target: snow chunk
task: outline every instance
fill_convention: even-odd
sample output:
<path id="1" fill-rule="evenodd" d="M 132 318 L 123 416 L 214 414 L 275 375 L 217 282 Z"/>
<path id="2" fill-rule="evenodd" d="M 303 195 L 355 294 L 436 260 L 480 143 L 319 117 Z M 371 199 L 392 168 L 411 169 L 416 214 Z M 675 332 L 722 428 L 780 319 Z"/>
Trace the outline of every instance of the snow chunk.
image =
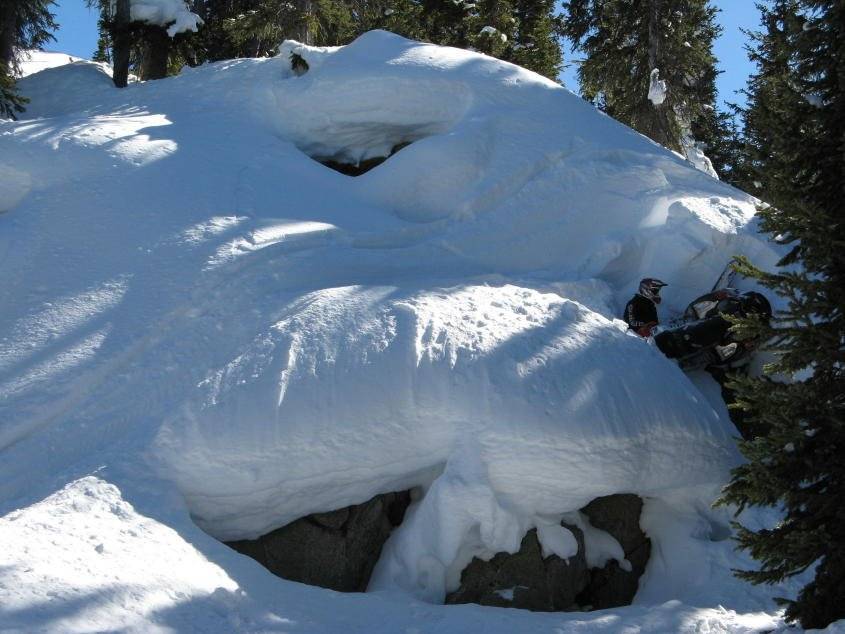
<path id="1" fill-rule="evenodd" d="M 603 530 L 593 527 L 588 518 L 578 510 L 564 516 L 564 520 L 575 525 L 583 531 L 585 546 L 585 555 L 588 568 L 603 568 L 608 561 L 615 559 L 623 570 L 632 571 L 631 563 L 626 559 L 623 548 L 613 536 Z"/>
<path id="2" fill-rule="evenodd" d="M 664 103 L 668 90 L 666 82 L 659 79 L 659 69 L 656 68 L 651 71 L 648 94 L 648 98 L 654 106 L 659 106 Z"/>
<path id="3" fill-rule="evenodd" d="M 542 555 L 544 558 L 555 555 L 563 559 L 567 559 L 577 554 L 578 550 L 578 543 L 574 534 L 568 529 L 560 525 L 560 522 L 538 522 L 537 527 L 537 536 L 542 548 Z"/>
<path id="4" fill-rule="evenodd" d="M 190 11 L 184 0 L 132 0 L 130 7 L 130 16 L 132 20 L 160 26 L 167 26 L 167 34 L 172 37 L 179 33 L 190 31 L 196 32 L 203 21 L 198 15 Z"/>
<path id="5" fill-rule="evenodd" d="M 487 25 L 482 28 L 479 32 L 480 36 L 494 37 L 498 39 L 502 42 L 507 42 L 508 38 L 506 34 L 500 31 L 493 26 Z"/>
<path id="6" fill-rule="evenodd" d="M 714 168 L 710 159 L 706 155 L 700 145 L 691 138 L 687 137 L 682 140 L 682 142 L 685 158 L 699 170 L 717 179 L 719 178 L 718 174 Z"/>

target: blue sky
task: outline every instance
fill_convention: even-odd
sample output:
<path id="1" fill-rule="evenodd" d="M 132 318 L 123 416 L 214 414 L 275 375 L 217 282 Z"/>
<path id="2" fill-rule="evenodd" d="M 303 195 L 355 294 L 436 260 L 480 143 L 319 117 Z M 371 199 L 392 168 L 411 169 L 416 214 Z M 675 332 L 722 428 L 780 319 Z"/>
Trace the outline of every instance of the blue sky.
<path id="1" fill-rule="evenodd" d="M 715 0 L 714 4 L 721 9 L 719 19 L 724 31 L 715 46 L 715 53 L 720 61 L 720 69 L 724 72 L 719 76 L 718 85 L 721 101 L 745 102 L 742 96 L 734 93 L 744 87 L 746 79 L 752 68 L 743 49 L 746 39 L 739 29 L 757 27 L 759 23 L 759 13 L 754 5 L 754 0 Z M 86 7 L 84 0 L 57 0 L 54 10 L 60 28 L 55 34 L 56 40 L 47 48 L 82 57 L 90 57 L 96 48 L 97 34 L 96 26 L 97 12 Z M 571 64 L 563 74 L 564 83 L 572 89 L 576 89 L 575 65 Z M 567 63 L 576 56 L 565 50 Z"/>

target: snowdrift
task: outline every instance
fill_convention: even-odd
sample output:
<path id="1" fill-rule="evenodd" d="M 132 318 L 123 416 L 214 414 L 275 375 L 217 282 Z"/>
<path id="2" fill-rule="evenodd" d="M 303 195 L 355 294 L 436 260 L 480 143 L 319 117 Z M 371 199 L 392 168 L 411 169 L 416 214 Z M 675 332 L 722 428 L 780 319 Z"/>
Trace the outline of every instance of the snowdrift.
<path id="1" fill-rule="evenodd" d="M 19 52 L 17 57 L 19 68 L 20 77 L 25 77 L 44 70 L 77 62 L 92 63 L 81 58 L 63 53 L 30 49 Z"/>
<path id="2" fill-rule="evenodd" d="M 647 498 L 646 527 L 659 553 L 646 571 L 637 600 L 652 606 L 676 599 L 708 609 L 720 603 L 739 611 L 773 610 L 768 591 L 737 586 L 728 569 L 743 564 L 726 538 L 726 517 L 707 508 L 737 459 L 733 428 L 708 377 L 689 378 L 615 318 L 643 275 L 667 280 L 665 318 L 708 289 L 732 255 L 742 252 L 767 267 L 776 255 L 755 232 L 754 199 L 694 169 L 690 164 L 598 112 L 561 87 L 526 70 L 474 53 L 412 42 L 384 32 L 370 32 L 344 48 L 315 49 L 288 42 L 274 59 L 228 61 L 183 71 L 179 77 L 113 89 L 99 66 L 79 62 L 33 74 L 19 83 L 32 102 L 24 121 L 0 123 L 0 257 L 6 280 L 0 296 L 0 509 L 17 512 L 0 520 L 7 543 L 29 543 L 33 526 L 50 525 L 54 539 L 0 560 L 4 609 L 18 624 L 69 630 L 86 621 L 31 608 L 40 601 L 82 602 L 86 618 L 124 629 L 194 626 L 231 631 L 337 628 L 393 631 L 412 622 L 426 631 L 584 629 L 598 620 L 557 615 L 509 615 L 478 608 L 425 605 L 409 597 L 439 602 L 471 557 L 515 550 L 526 530 L 537 526 L 545 549 L 565 556 L 569 541 L 559 517 L 602 495 L 627 491 Z M 304 515 L 362 502 L 377 493 L 413 487 L 417 499 L 384 550 L 368 596 L 345 597 L 280 581 L 211 539 L 248 539 Z M 772 627 L 774 617 L 690 609 L 672 602 L 652 611 L 634 606 L 618 613 L 648 631 L 677 630 L 711 620 L 735 631 Z M 131 621 L 120 621 L 125 595 L 109 589 L 106 569 L 154 548 L 155 583 L 172 590 L 168 596 L 138 594 Z M 68 506 L 100 545 L 63 561 L 61 574 L 28 565 L 80 546 L 74 532 L 42 517 Z M 356 179 L 338 174 L 312 159 L 362 161 L 406 144 L 394 157 Z M 89 565 L 135 524 L 147 526 L 152 540 L 127 540 L 106 568 Z M 311 70 L 299 78 L 289 69 L 291 51 L 305 58 Z M 119 583 L 144 586 L 150 579 L 128 566 Z M 345 626 L 321 607 L 328 596 L 342 608 Z M 185 574 L 168 571 L 171 555 L 187 562 Z M 73 582 L 77 574 L 93 575 L 91 592 Z M 204 620 L 209 608 L 227 619 Z"/>

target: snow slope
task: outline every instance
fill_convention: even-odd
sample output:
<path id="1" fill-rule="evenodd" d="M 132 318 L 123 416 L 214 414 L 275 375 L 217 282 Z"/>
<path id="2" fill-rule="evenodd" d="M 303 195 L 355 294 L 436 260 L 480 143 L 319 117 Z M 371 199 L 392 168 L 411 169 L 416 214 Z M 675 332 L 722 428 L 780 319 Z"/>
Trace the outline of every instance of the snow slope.
<path id="1" fill-rule="evenodd" d="M 114 89 L 101 67 L 78 62 L 23 78 L 19 89 L 33 100 L 24 120 L 0 124 L 0 352 L 0 539 L 13 546 L 0 556 L 0 628 L 51 631 L 110 629 L 142 631 L 612 631 L 762 631 L 779 625 L 771 597 L 796 588 L 750 589 L 731 578 L 730 567 L 749 565 L 728 540 L 727 514 L 708 507 L 737 460 L 732 426 L 707 377 L 688 377 L 614 318 L 643 275 L 668 280 L 666 318 L 709 287 L 732 254 L 745 253 L 766 267 L 776 255 L 754 230 L 754 199 L 703 174 L 544 78 L 479 54 L 417 43 L 373 31 L 344 48 L 312 49 L 288 42 L 274 59 L 229 61 L 186 70 L 175 78 Z M 633 607 L 587 614 L 547 615 L 437 604 L 472 556 L 516 549 L 526 529 L 537 525 L 546 550 L 565 555 L 572 539 L 557 521 L 598 495 L 630 491 L 648 497 L 643 522 L 657 548 Z M 416 501 L 385 549 L 368 595 L 342 595 L 279 580 L 215 540 L 252 537 L 300 516 L 364 501 L 376 493 L 416 486 Z M 384 154 L 402 143 L 412 143 L 376 169 L 354 179 L 326 169 L 309 156 L 356 161 Z M 311 71 L 295 78 L 286 59 L 293 50 L 307 58 Z"/>

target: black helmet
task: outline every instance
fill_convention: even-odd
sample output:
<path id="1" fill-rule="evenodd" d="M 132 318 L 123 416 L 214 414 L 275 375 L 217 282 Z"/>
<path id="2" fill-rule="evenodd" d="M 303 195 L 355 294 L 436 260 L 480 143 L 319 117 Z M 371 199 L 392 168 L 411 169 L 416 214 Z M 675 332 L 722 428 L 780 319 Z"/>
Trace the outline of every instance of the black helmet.
<path id="1" fill-rule="evenodd" d="M 638 294 L 642 295 L 656 304 L 660 304 L 661 300 L 659 294 L 662 287 L 667 286 L 665 282 L 655 278 L 643 278 L 639 285 Z"/>
<path id="2" fill-rule="evenodd" d="M 750 291 L 743 294 L 741 299 L 743 311 L 747 314 L 754 314 L 767 321 L 771 319 L 772 315 L 772 308 L 770 303 L 766 297 L 762 294 L 754 291 Z"/>

